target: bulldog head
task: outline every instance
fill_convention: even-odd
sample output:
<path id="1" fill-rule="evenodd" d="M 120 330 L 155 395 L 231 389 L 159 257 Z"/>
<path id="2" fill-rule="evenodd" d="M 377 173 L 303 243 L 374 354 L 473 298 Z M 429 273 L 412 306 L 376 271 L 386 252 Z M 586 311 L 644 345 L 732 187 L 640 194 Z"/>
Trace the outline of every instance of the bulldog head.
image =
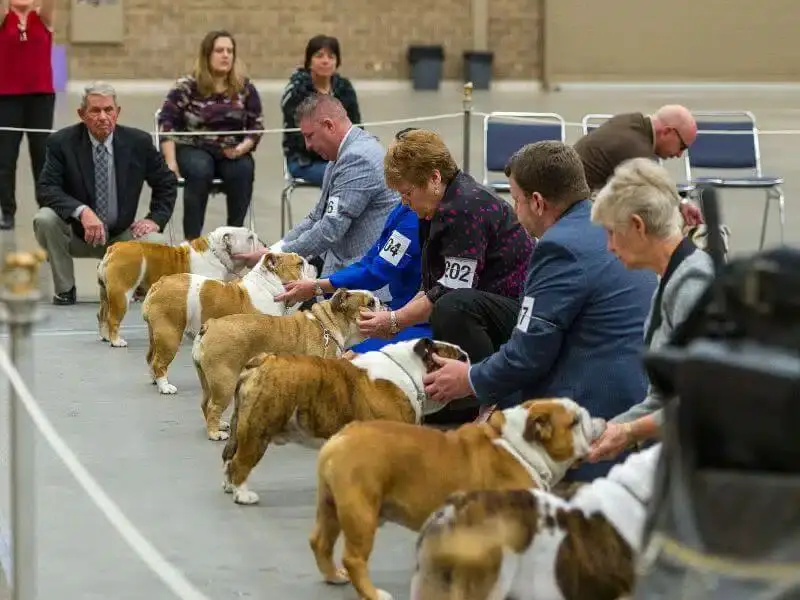
<path id="1" fill-rule="evenodd" d="M 259 270 L 267 274 L 271 274 L 277 277 L 282 283 L 286 283 L 290 281 L 316 279 L 316 270 L 306 259 L 295 253 L 269 252 L 262 257 L 254 268 L 254 270 Z"/>
<path id="2" fill-rule="evenodd" d="M 427 373 L 430 373 L 439 369 L 441 367 L 433 360 L 433 353 L 442 358 L 452 359 L 464 362 L 469 362 L 468 355 L 459 346 L 445 342 L 433 340 L 429 338 L 422 338 L 414 341 L 414 353 L 421 358 Z"/>
<path id="3" fill-rule="evenodd" d="M 338 324 L 339 329 L 343 336 L 343 346 L 348 347 L 364 341 L 365 337 L 361 334 L 358 325 L 358 320 L 362 310 L 381 311 L 382 307 L 381 301 L 372 292 L 361 290 L 350 290 L 340 287 L 329 300 L 314 304 L 311 309 L 312 313 L 319 317 L 323 313 L 328 315 L 328 319 L 332 320 Z"/>
<path id="4" fill-rule="evenodd" d="M 487 423 L 529 463 L 538 472 L 545 469 L 540 475 L 552 486 L 563 478 L 569 468 L 588 455 L 590 445 L 604 432 L 606 424 L 603 419 L 593 418 L 585 408 L 567 397 L 550 399 L 530 400 L 511 408 L 495 412 Z"/>
<path id="5" fill-rule="evenodd" d="M 334 293 L 329 302 L 333 312 L 343 316 L 349 321 L 355 322 L 358 318 L 362 309 L 374 311 L 379 311 L 383 309 L 380 301 L 374 293 L 362 290 L 349 290 L 344 288 L 340 288 Z"/>
<path id="6" fill-rule="evenodd" d="M 264 247 L 254 232 L 248 228 L 224 226 L 215 229 L 209 233 L 207 237 L 209 248 L 222 263 L 234 273 L 241 273 L 246 267 L 246 262 L 239 260 L 234 260 L 233 256 L 251 253 Z"/>
<path id="7" fill-rule="evenodd" d="M 522 554 L 530 545 L 537 530 L 539 511 L 536 497 L 528 490 L 460 492 L 451 496 L 442 507 L 430 516 L 420 530 L 416 545 L 416 567 L 411 584 L 410 600 L 480 600 L 505 598 L 515 573 L 514 562 L 509 560 L 511 554 Z"/>

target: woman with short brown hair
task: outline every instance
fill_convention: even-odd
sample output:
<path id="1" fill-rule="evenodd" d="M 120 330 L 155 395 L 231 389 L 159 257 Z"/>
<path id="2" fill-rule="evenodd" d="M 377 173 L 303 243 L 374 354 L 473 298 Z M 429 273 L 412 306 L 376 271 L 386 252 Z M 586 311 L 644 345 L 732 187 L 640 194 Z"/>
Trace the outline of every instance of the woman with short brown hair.
<path id="1" fill-rule="evenodd" d="M 422 244 L 422 292 L 397 311 L 372 313 L 364 317 L 360 324 L 362 332 L 369 337 L 385 337 L 402 328 L 429 321 L 436 339 L 458 344 L 468 353 L 473 363 L 492 354 L 505 340 L 502 332 L 512 328 L 519 310 L 519 296 L 524 284 L 527 264 L 533 248 L 533 240 L 521 226 L 509 204 L 460 169 L 442 138 L 434 131 L 413 129 L 399 132 L 385 155 L 384 168 L 387 185 L 400 193 L 402 202 L 410 206 L 420 219 L 420 236 Z"/>

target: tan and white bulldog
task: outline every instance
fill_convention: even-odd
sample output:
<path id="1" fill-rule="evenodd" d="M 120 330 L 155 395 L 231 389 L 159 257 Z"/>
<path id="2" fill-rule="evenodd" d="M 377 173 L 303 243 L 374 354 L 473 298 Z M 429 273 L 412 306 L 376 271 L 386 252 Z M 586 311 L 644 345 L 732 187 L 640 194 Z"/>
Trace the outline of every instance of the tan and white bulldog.
<path id="1" fill-rule="evenodd" d="M 319 569 L 327 583 L 352 582 L 363 600 L 387 600 L 391 596 L 374 586 L 369 577 L 367 565 L 377 527 L 388 520 L 418 532 L 430 515 L 457 491 L 518 489 L 534 487 L 548 489 L 562 478 L 570 467 L 588 454 L 590 444 L 601 435 L 605 425 L 601 419 L 593 419 L 586 410 L 570 399 L 530 400 L 518 406 L 494 413 L 486 423 L 469 423 L 449 432 L 408 424 L 377 421 L 352 422 L 323 445 L 318 457 L 317 517 L 310 543 Z M 332 551 L 341 532 L 345 539 L 343 562 L 344 570 L 336 568 Z"/>
<path id="2" fill-rule="evenodd" d="M 263 247 L 256 234 L 249 229 L 240 227 L 219 227 L 206 236 L 174 246 L 134 240 L 118 242 L 109 246 L 97 269 L 101 306 L 97 315 L 101 340 L 110 342 L 112 347 L 124 347 L 128 344 L 119 334 L 119 326 L 135 293 L 142 296 L 163 276 L 179 273 L 192 273 L 216 279 L 229 280 L 239 277 L 246 267 L 244 262 L 233 260 L 232 255 L 252 252 Z"/>
<path id="3" fill-rule="evenodd" d="M 167 380 L 167 370 L 176 355 L 184 334 L 194 337 L 209 318 L 217 318 L 233 314 L 250 314 L 255 313 L 277 316 L 295 313 L 299 308 L 299 304 L 288 307 L 282 302 L 275 302 L 274 297 L 284 291 L 283 284 L 289 281 L 316 278 L 316 269 L 296 253 L 268 253 L 262 257 L 253 269 L 240 280 L 225 282 L 195 274 L 185 273 L 164 276 L 151 287 L 143 303 L 142 316 L 148 326 L 149 336 L 149 348 L 146 359 L 154 382 L 161 394 L 174 394 L 178 389 Z"/>
<path id="4" fill-rule="evenodd" d="M 372 292 L 340 288 L 330 299 L 313 304 L 310 311 L 303 311 L 287 316 L 274 316 L 255 314 L 231 315 L 216 319 L 209 319 L 201 328 L 193 343 L 192 356 L 203 391 L 201 406 L 206 423 L 209 440 L 225 439 L 228 425 L 219 420 L 232 400 L 240 373 L 250 359 L 263 352 L 275 354 L 296 354 L 338 358 L 348 347 L 364 341 L 357 324 L 361 309 L 381 310 L 381 302 Z"/>
<path id="5" fill-rule="evenodd" d="M 624 463 L 614 466 L 608 475 L 580 487 L 571 499 L 566 500 L 537 489 L 468 492 L 456 494 L 429 518 L 418 536 L 416 553 L 417 565 L 411 584 L 410 600 L 479 600 L 513 598 L 520 600 L 616 600 L 632 592 L 635 579 L 635 562 L 640 551 L 647 506 L 653 492 L 653 481 L 661 446 L 657 445 L 629 456 Z"/>
<path id="6" fill-rule="evenodd" d="M 238 504 L 256 504 L 259 496 L 247 488 L 247 477 L 261 459 L 269 444 L 299 443 L 315 449 L 349 423 L 355 421 L 382 420 L 418 424 L 426 411 L 423 376 L 440 368 L 431 355 L 467 362 L 468 357 L 461 348 L 452 344 L 422 338 L 389 344 L 378 350 L 360 354 L 351 361 L 345 358 L 330 359 L 311 356 L 279 356 L 272 354 L 260 354 L 248 363 L 239 378 L 236 388 L 230 438 L 223 452 L 224 476 L 223 488 Z"/>

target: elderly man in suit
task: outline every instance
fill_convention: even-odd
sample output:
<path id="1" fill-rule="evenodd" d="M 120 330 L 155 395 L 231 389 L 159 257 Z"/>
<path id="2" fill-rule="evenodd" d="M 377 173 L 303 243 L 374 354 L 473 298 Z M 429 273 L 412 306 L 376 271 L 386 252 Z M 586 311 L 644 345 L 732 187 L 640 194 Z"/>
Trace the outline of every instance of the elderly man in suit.
<path id="1" fill-rule="evenodd" d="M 66 127 L 52 134 L 48 139 L 45 163 L 37 183 L 37 198 L 40 208 L 34 218 L 33 225 L 37 241 L 48 254 L 55 288 L 54 305 L 70 305 L 76 302 L 73 258 L 102 258 L 107 247 L 117 241 L 136 239 L 164 243 L 161 232 L 171 217 L 177 196 L 177 180 L 146 132 L 116 124 L 120 111 L 114 88 L 98 81 L 85 89 L 78 113 L 81 123 Z M 135 220 L 142 188 L 145 180 L 152 191 L 150 209 L 144 219 Z"/>
<path id="2" fill-rule="evenodd" d="M 383 162 L 385 151 L 376 137 L 353 125 L 340 101 L 329 94 L 316 94 L 309 97 L 300 104 L 296 112 L 297 122 L 308 148 L 329 161 L 324 174 L 320 199 L 308 216 L 271 247 L 273 251 L 294 252 L 322 263 L 320 276 L 324 278 L 360 259 L 377 240 L 389 215 L 399 202 L 399 194 L 387 187 L 384 179 Z M 260 253 L 249 256 L 249 262 L 254 263 L 259 259 Z"/>

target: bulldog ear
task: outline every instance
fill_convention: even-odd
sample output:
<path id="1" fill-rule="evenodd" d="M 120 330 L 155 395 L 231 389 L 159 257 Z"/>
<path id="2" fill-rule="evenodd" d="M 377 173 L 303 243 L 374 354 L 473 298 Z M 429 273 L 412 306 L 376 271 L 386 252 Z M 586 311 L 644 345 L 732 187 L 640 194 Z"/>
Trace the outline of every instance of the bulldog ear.
<path id="1" fill-rule="evenodd" d="M 527 442 L 544 442 L 550 440 L 553 434 L 553 425 L 551 416 L 548 412 L 529 413 L 523 434 L 523 439 Z"/>
<path id="2" fill-rule="evenodd" d="M 351 295 L 349 291 L 345 288 L 339 288 L 334 294 L 331 300 L 331 306 L 333 310 L 338 311 L 343 311 L 347 300 Z"/>
<path id="3" fill-rule="evenodd" d="M 433 352 L 434 348 L 434 343 L 432 339 L 426 337 L 422 338 L 415 344 L 413 349 L 414 353 L 424 360 Z"/>
<path id="4" fill-rule="evenodd" d="M 225 233 L 222 237 L 222 242 L 227 252 L 230 253 L 232 249 L 232 243 L 231 241 L 232 237 L 230 233 Z"/>
<path id="5" fill-rule="evenodd" d="M 269 252 L 264 255 L 262 264 L 265 269 L 272 272 L 275 272 L 277 265 L 277 256 L 273 252 Z"/>

